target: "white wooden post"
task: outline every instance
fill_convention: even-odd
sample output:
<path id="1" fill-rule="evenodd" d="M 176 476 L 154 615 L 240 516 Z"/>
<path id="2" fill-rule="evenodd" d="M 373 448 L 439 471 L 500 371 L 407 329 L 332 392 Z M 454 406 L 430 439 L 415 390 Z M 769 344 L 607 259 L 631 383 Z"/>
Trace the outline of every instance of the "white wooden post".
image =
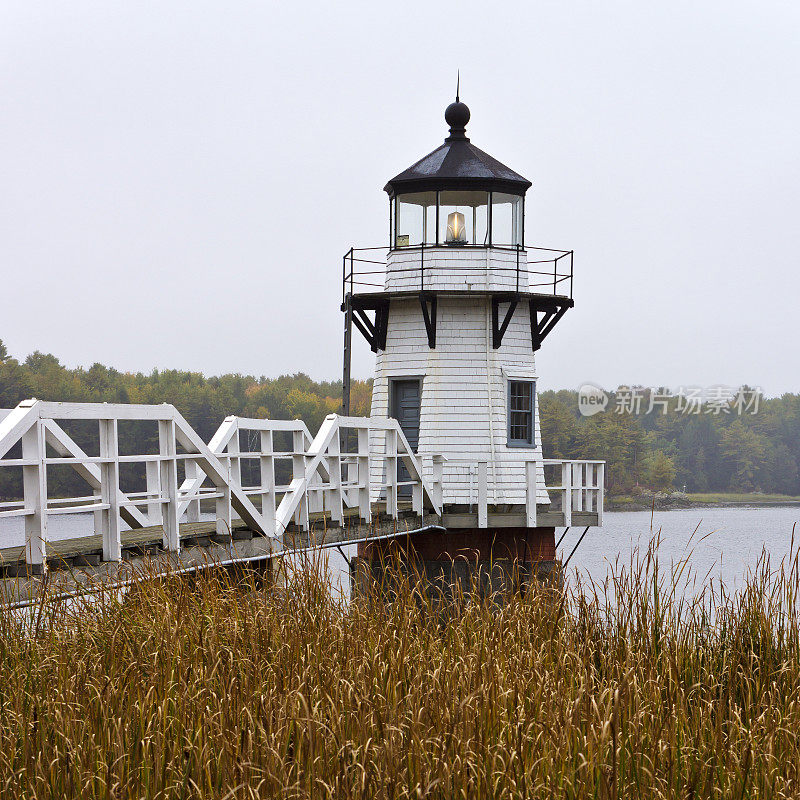
<path id="1" fill-rule="evenodd" d="M 171 420 L 159 420 L 160 488 L 161 489 L 162 507 L 163 546 L 168 551 L 180 553 L 180 535 L 178 511 L 178 497 L 175 422 Z"/>
<path id="2" fill-rule="evenodd" d="M 340 430 L 337 430 L 328 447 L 328 456 L 326 460 L 329 478 L 329 490 L 323 490 L 323 499 L 327 494 L 327 501 L 322 507 L 330 511 L 332 523 L 342 524 L 344 520 L 341 481 L 342 467 L 341 463 Z"/>
<path id="3" fill-rule="evenodd" d="M 434 497 L 435 501 L 439 508 L 443 510 L 443 474 L 445 457 L 440 454 L 435 454 L 432 459 L 433 463 L 433 473 L 432 473 Z"/>
<path id="4" fill-rule="evenodd" d="M 357 476 L 359 517 L 366 523 L 371 523 L 371 501 L 370 480 L 371 482 L 369 451 L 369 428 L 358 428 L 357 441 Z"/>
<path id="5" fill-rule="evenodd" d="M 216 522 L 215 527 L 216 534 L 220 536 L 232 536 L 232 515 L 231 498 L 229 461 L 224 454 L 220 454 L 220 460 L 226 471 L 226 480 L 222 484 L 215 487 L 217 495 L 215 502 L 215 518 Z"/>
<path id="6" fill-rule="evenodd" d="M 103 510 L 94 510 L 93 515 L 93 529 L 96 535 L 101 535 L 103 528 Z M 102 504 L 102 492 L 100 488 L 93 490 L 93 502 L 97 504 Z"/>
<path id="7" fill-rule="evenodd" d="M 564 523 L 565 527 L 570 527 L 572 523 L 572 467 L 571 463 L 566 461 L 562 463 L 562 510 L 564 517 Z"/>
<path id="8" fill-rule="evenodd" d="M 593 492 L 592 488 L 595 484 L 593 483 L 594 465 L 590 463 L 583 463 L 581 474 L 583 478 L 581 491 L 582 499 L 582 503 L 581 510 L 585 512 L 591 512 L 593 509 Z"/>
<path id="9" fill-rule="evenodd" d="M 147 516 L 150 525 L 158 525 L 162 524 L 163 517 L 161 501 L 160 466 L 158 460 L 148 460 L 146 463 L 146 490 L 148 495 Z"/>
<path id="10" fill-rule="evenodd" d="M 584 464 L 578 462 L 572 463 L 572 481 L 574 496 L 574 500 L 573 507 L 575 511 L 584 511 L 584 496 L 586 483 L 583 475 Z"/>
<path id="11" fill-rule="evenodd" d="M 102 510 L 101 527 L 104 561 L 121 561 L 121 524 L 119 500 L 119 471 L 117 427 L 117 419 L 100 419 L 99 424 L 99 433 L 100 455 L 103 460 L 100 465 L 101 473 L 101 494 L 102 502 L 109 507 Z"/>
<path id="12" fill-rule="evenodd" d="M 308 514 L 324 512 L 325 508 L 325 489 L 320 487 L 324 483 L 318 471 L 309 478 L 309 485 L 306 490 L 308 500 L 307 502 Z M 334 438 L 338 441 L 338 428 L 337 433 L 331 440 L 327 447 L 326 452 L 330 452 Z M 302 438 L 302 446 L 303 452 L 307 454 L 307 445 L 304 435 Z M 323 457 L 322 463 L 327 470 L 327 457 Z"/>
<path id="13" fill-rule="evenodd" d="M 596 511 L 597 513 L 597 521 L 598 526 L 602 526 L 603 522 L 604 502 L 604 475 L 605 463 L 601 462 L 598 466 L 598 473 L 597 478 L 598 482 L 597 505 Z"/>
<path id="14" fill-rule="evenodd" d="M 302 431 L 296 429 L 293 433 L 293 454 L 292 458 L 293 472 L 293 479 L 302 481 L 305 477 L 306 463 L 306 457 L 305 438 Z M 295 523 L 303 530 L 308 531 L 310 528 L 309 517 L 308 486 L 306 486 L 302 496 L 298 504 L 294 517 Z"/>
<path id="15" fill-rule="evenodd" d="M 344 492 L 344 501 L 348 507 L 356 506 L 359 504 L 358 489 L 352 489 L 353 485 L 358 485 L 358 456 L 348 452 L 348 459 L 346 463 L 346 483 L 348 487 Z"/>
<path id="16" fill-rule="evenodd" d="M 46 569 L 47 499 L 46 466 L 44 462 L 45 451 L 42 421 L 37 420 L 22 436 L 22 457 L 35 463 L 23 466 L 24 507 L 32 512 L 25 516 L 26 560 L 28 564 L 42 569 Z"/>
<path id="17" fill-rule="evenodd" d="M 488 528 L 488 465 L 486 461 L 478 461 L 478 487 L 477 491 L 478 499 L 478 528 Z"/>
<path id="18" fill-rule="evenodd" d="M 241 486 L 241 460 L 239 457 L 241 451 L 240 444 L 239 428 L 237 424 L 236 429 L 230 439 L 227 446 L 227 451 L 229 455 L 229 475 L 231 480 Z"/>
<path id="19" fill-rule="evenodd" d="M 226 480 L 215 488 L 218 495 L 215 502 L 215 531 L 218 536 L 232 536 L 232 507 L 231 500 L 232 496 L 231 487 L 231 460 L 230 455 L 230 439 L 219 455 L 219 459 L 226 472 Z M 238 447 L 238 423 L 231 438 L 236 438 Z"/>
<path id="20" fill-rule="evenodd" d="M 527 526 L 533 528 L 537 527 L 537 509 L 536 505 L 537 495 L 537 464 L 534 460 L 525 462 L 526 478 L 526 508 Z"/>
<path id="21" fill-rule="evenodd" d="M 276 529 L 275 520 L 276 503 L 273 432 L 269 430 L 261 430 L 260 435 L 260 447 L 261 453 L 259 461 L 260 467 L 261 495 L 261 512 L 267 530 L 263 531 L 267 535 L 273 535 Z"/>
<path id="22" fill-rule="evenodd" d="M 200 475 L 201 471 L 195 461 L 191 459 L 186 459 L 184 463 L 185 475 L 185 480 L 188 484 L 189 481 L 195 482 Z M 200 506 L 200 501 L 198 497 L 189 501 L 186 509 L 187 517 L 187 521 L 192 522 L 199 522 L 201 513 Z"/>
<path id="23" fill-rule="evenodd" d="M 410 448 L 407 449 L 403 444 L 404 452 L 412 463 L 412 468 L 407 470 L 412 481 L 411 493 L 412 499 L 412 509 L 416 514 L 421 515 L 424 513 L 423 504 L 423 482 L 422 459 L 417 457 Z M 398 463 L 402 460 L 398 456 Z M 402 441 L 399 436 L 398 442 Z"/>
<path id="24" fill-rule="evenodd" d="M 397 519 L 398 515 L 398 468 L 397 445 L 397 434 L 395 429 L 390 429 L 386 431 L 386 448 L 385 459 L 387 480 L 386 495 L 386 510 L 391 518 Z"/>
<path id="25" fill-rule="evenodd" d="M 423 497 L 424 493 L 421 472 L 412 486 L 412 509 L 416 514 L 421 515 L 424 513 L 423 502 Z"/>

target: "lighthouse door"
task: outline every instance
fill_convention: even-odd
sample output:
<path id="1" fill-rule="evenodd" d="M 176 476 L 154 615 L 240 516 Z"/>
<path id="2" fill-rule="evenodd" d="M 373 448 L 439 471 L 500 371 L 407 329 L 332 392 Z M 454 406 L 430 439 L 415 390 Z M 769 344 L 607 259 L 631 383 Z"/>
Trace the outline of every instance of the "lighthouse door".
<path id="1" fill-rule="evenodd" d="M 421 394 L 421 383 L 419 379 L 403 380 L 391 380 L 391 414 L 398 422 L 412 450 L 416 453 L 419 441 Z M 404 464 L 398 459 L 398 482 L 410 481 L 410 476 Z M 401 486 L 398 491 L 398 495 L 402 497 L 409 497 L 411 493 L 411 486 Z"/>

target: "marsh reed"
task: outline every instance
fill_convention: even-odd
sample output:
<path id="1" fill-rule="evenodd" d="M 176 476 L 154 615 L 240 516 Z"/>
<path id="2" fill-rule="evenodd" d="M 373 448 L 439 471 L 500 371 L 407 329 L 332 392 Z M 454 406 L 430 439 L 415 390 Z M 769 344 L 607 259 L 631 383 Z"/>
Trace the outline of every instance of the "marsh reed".
<path id="1" fill-rule="evenodd" d="M 43 604 L 28 615 L 0 614 L 0 798 L 373 798 L 800 797 L 800 640 L 798 636 L 798 564 L 796 556 L 774 567 L 765 556 L 737 592 L 711 583 L 695 587 L 686 563 L 660 568 L 654 545 L 599 586 L 570 579 L 564 592 L 546 587 L 497 600 L 460 601 L 445 615 L 441 605 L 395 575 L 400 591 L 345 602 L 332 598 L 313 569 L 297 572 L 282 591 L 210 572 L 190 580 L 143 580 L 124 596 L 110 590 L 67 604 Z"/>

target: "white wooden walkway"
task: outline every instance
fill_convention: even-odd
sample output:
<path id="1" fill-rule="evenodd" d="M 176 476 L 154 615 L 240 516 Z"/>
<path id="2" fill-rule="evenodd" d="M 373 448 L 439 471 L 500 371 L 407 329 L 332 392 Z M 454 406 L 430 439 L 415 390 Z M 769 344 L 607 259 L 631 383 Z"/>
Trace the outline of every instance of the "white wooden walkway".
<path id="1" fill-rule="evenodd" d="M 412 451 L 396 419 L 328 416 L 314 438 L 303 422 L 227 417 L 207 445 L 172 405 L 46 403 L 33 398 L 0 415 L 0 469 L 22 473 L 23 498 L 0 502 L 0 518 L 22 517 L 25 530 L 24 563 L 43 570 L 48 560 L 48 519 L 61 514 L 92 514 L 88 537 L 101 536 L 103 561 L 121 561 L 123 548 L 123 521 L 133 529 L 161 528 L 163 550 L 181 552 L 181 521 L 198 536 L 213 535 L 230 540 L 236 522 L 273 541 L 273 552 L 284 548 L 284 535 L 289 528 L 307 532 L 316 524 L 344 527 L 347 519 L 371 524 L 377 500 L 384 515 L 396 521 L 404 507 L 420 520 L 427 514 L 443 520 L 448 498 L 442 496 L 442 457 L 431 457 L 426 464 Z M 591 514 L 595 524 L 602 524 L 604 462 L 546 461 L 560 479 L 546 488 L 559 512 L 559 524 L 572 525 L 572 513 Z M 145 453 L 120 452 L 120 427 L 132 422 L 147 423 L 157 430 L 157 450 Z M 74 497 L 51 497 L 48 491 L 48 471 L 65 466 L 74 469 L 87 484 L 86 494 Z M 527 463 L 527 501 L 521 522 L 530 527 L 554 523 L 537 509 L 536 462 Z M 65 420 L 96 423 L 96 455 L 90 455 L 61 427 Z M 486 528 L 491 522 L 486 497 L 486 462 L 477 462 L 476 526 Z M 120 473 L 135 463 L 146 478 L 145 490 L 127 491 Z M 200 523 L 200 503 L 214 502 L 215 523 Z M 20 548 L 0 549 L 0 563 L 20 560 Z M 256 464 L 245 471 L 258 476 L 254 486 L 242 481 L 244 463 Z M 403 484 L 397 481 L 397 461 L 404 462 L 409 477 Z M 369 451 L 377 433 L 384 441 L 379 456 Z M 276 482 L 283 463 L 290 478 L 286 485 Z M 382 471 L 369 468 L 378 457 L 385 463 Z M 290 445 L 279 447 L 277 439 L 290 439 Z"/>

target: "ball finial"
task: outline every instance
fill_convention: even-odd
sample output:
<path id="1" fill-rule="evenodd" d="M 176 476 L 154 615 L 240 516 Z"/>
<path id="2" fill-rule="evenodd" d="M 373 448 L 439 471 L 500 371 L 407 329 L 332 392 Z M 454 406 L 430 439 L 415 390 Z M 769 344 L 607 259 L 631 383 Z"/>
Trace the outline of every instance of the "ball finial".
<path id="1" fill-rule="evenodd" d="M 446 108 L 445 113 L 445 119 L 450 129 L 450 135 L 446 141 L 457 139 L 465 139 L 465 128 L 470 119 L 470 110 L 466 104 L 457 99 Z"/>
<path id="2" fill-rule="evenodd" d="M 445 112 L 445 119 L 450 128 L 451 135 L 458 132 L 464 133 L 466 126 L 470 119 L 470 111 L 467 105 L 459 101 L 449 104 Z"/>

